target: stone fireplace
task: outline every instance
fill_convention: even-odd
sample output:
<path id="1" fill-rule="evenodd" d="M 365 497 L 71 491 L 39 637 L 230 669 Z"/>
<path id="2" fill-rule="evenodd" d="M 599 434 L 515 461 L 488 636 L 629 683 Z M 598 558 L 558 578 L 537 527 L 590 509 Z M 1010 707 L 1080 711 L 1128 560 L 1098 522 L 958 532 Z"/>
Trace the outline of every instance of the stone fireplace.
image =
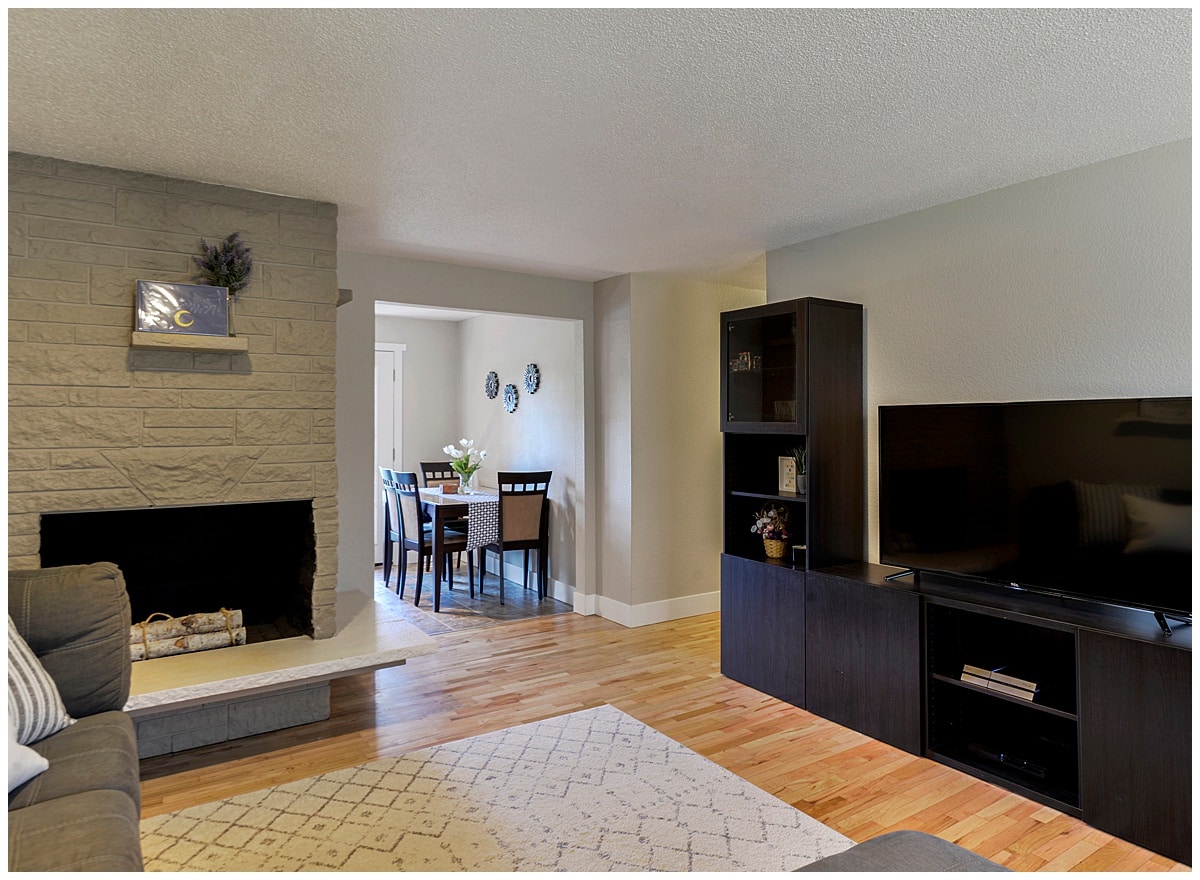
<path id="1" fill-rule="evenodd" d="M 65 559 L 56 553 L 42 556 L 43 524 L 64 515 L 156 511 L 170 518 L 172 510 L 253 507 L 258 503 L 300 502 L 311 524 L 307 565 L 311 582 L 303 628 L 317 639 L 334 636 L 337 568 L 337 486 L 334 439 L 336 264 L 336 205 L 21 154 L 9 154 L 9 568 L 31 568 Z M 231 304 L 231 330 L 244 350 L 227 352 L 132 347 L 136 281 L 189 282 L 201 237 L 211 241 L 236 231 L 250 244 L 256 262 L 251 284 Z M 206 545 L 195 534 L 175 535 L 176 549 L 187 555 Z M 280 550 L 264 540 L 261 556 L 279 562 Z"/>
<path id="2" fill-rule="evenodd" d="M 335 447 L 336 205 L 22 154 L 9 154 L 9 569 L 82 561 L 71 543 L 93 542 L 84 555 L 127 565 L 135 621 L 159 611 L 177 616 L 270 597 L 261 613 L 273 629 L 281 618 L 312 634 L 135 662 L 126 712 L 134 719 L 140 757 L 150 757 L 329 718 L 330 679 L 395 666 L 437 649 L 434 640 L 400 620 L 379 620 L 371 597 L 357 590 L 337 591 L 338 514 Z M 231 304 L 231 337 L 199 346 L 133 336 L 136 281 L 188 282 L 202 236 L 210 242 L 236 231 L 251 246 L 255 263 L 251 284 Z M 194 580 L 187 570 L 213 550 L 234 550 L 238 553 Z M 126 533 L 153 536 L 150 560 L 127 556 Z M 163 603 L 201 589 L 209 609 Z M 176 569 L 163 583 L 154 568 Z M 230 568 L 245 569 L 232 583 L 225 576 Z"/>

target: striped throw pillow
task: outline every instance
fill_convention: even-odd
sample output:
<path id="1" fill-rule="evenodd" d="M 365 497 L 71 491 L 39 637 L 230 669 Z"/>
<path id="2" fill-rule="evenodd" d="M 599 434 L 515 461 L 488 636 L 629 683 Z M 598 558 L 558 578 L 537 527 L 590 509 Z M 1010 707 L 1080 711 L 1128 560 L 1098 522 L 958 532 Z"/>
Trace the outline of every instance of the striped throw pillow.
<path id="1" fill-rule="evenodd" d="M 10 717 L 16 722 L 18 743 L 25 745 L 37 742 L 74 722 L 67 712 L 55 683 L 18 631 L 10 615 L 9 620 L 8 673 Z"/>

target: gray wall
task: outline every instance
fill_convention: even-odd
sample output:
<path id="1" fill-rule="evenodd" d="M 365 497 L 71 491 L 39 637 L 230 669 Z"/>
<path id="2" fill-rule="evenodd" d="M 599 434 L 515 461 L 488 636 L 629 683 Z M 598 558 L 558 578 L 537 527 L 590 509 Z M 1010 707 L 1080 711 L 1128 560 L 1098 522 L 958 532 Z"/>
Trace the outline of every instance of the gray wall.
<path id="1" fill-rule="evenodd" d="M 577 513 L 585 464 L 583 452 L 582 369 L 576 340 L 577 321 L 532 318 L 526 316 L 484 315 L 462 322 L 459 397 L 461 401 L 459 431 L 451 438 L 468 437 L 490 454 L 476 477 L 484 486 L 496 486 L 496 471 L 553 471 L 550 487 L 549 585 L 558 599 L 573 603 L 576 574 Z M 541 377 L 539 389 L 532 396 L 524 390 L 524 370 L 529 363 L 537 364 Z M 518 407 L 511 415 L 503 407 L 502 392 L 507 383 L 518 387 Z M 484 392 L 484 377 L 493 369 L 498 375 L 502 395 L 490 400 Z M 509 579 L 521 579 L 523 553 L 508 554 Z"/>
<path id="2" fill-rule="evenodd" d="M 442 449 L 447 443 L 459 438 L 461 322 L 403 318 L 392 316 L 379 316 L 376 321 L 375 341 L 402 343 L 407 347 L 403 355 L 402 418 L 402 437 L 399 444 L 401 460 L 396 464 L 400 470 L 419 472 L 419 462 L 446 459 Z"/>
<path id="3" fill-rule="evenodd" d="M 868 517 L 870 559 L 877 556 L 877 411 L 880 404 L 1173 395 L 1191 394 L 1191 140 L 1186 140 L 1024 183 L 767 253 L 767 288 L 770 301 L 816 296 L 864 303 L 867 317 Z"/>

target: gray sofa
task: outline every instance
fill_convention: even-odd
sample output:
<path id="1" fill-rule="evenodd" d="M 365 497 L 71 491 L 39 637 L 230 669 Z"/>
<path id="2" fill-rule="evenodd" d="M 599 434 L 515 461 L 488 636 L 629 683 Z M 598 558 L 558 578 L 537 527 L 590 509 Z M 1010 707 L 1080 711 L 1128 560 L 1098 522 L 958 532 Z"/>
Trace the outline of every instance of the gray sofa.
<path id="1" fill-rule="evenodd" d="M 128 644 L 130 617 L 129 603 L 121 571 L 111 563 L 9 572 L 9 613 L 17 628 L 55 682 L 75 723 L 31 746 L 49 760 L 49 769 L 10 792 L 8 822 L 8 866 L 10 871 L 139 871 L 143 869 L 139 835 L 140 783 L 136 743 L 132 722 L 121 710 L 129 695 L 131 663 Z"/>
<path id="2" fill-rule="evenodd" d="M 921 873 L 925 872 L 1008 871 L 1008 869 L 952 843 L 922 832 L 903 830 L 885 834 L 858 844 L 845 851 L 820 859 L 796 870 L 802 872 L 906 872 Z"/>

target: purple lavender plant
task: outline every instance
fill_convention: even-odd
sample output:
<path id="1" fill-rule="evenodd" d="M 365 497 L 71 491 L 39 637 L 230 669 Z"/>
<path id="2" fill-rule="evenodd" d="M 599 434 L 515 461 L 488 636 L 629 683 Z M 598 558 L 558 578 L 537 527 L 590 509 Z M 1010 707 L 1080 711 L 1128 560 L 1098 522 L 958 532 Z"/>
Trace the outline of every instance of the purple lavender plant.
<path id="1" fill-rule="evenodd" d="M 231 296 L 235 295 L 249 284 L 253 263 L 250 247 L 241 240 L 239 232 L 234 232 L 222 241 L 211 245 L 201 238 L 201 255 L 192 258 L 199 272 L 192 276 L 192 280 L 220 287 L 227 287 Z"/>

